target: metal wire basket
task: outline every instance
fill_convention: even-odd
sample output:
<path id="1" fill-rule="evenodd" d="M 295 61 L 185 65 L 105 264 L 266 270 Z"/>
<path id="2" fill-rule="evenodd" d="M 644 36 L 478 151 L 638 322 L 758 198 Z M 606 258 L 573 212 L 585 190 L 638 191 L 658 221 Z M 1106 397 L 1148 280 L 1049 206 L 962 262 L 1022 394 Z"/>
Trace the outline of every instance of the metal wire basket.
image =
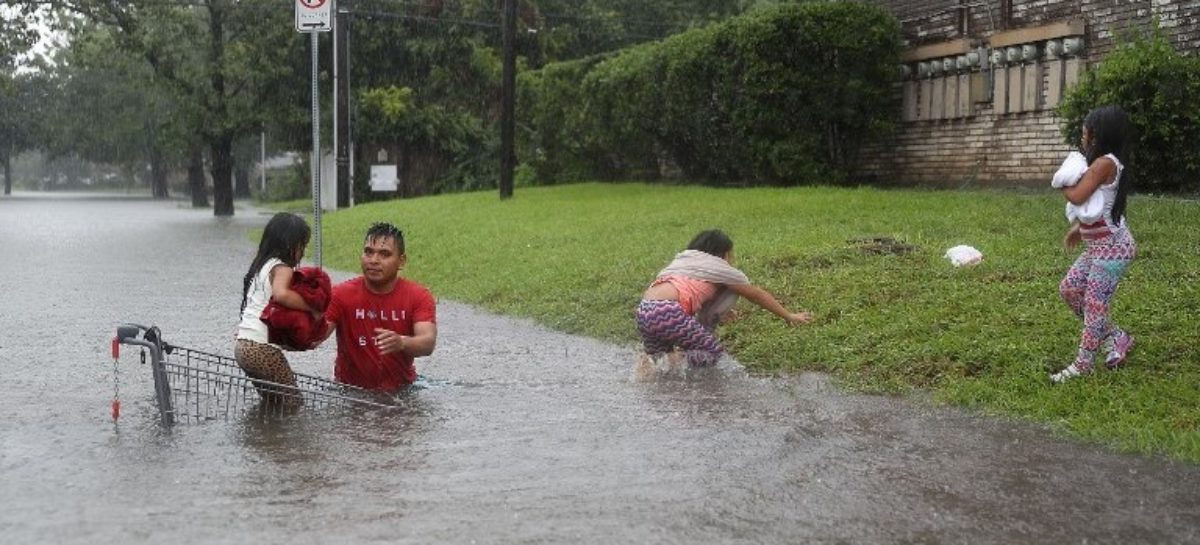
<path id="1" fill-rule="evenodd" d="M 143 348 L 143 358 L 149 353 L 154 380 L 156 400 L 163 424 L 229 419 L 253 413 L 259 415 L 284 415 L 299 411 L 348 409 L 386 409 L 394 406 L 371 391 L 296 372 L 295 386 L 249 378 L 232 358 L 188 348 L 171 345 L 163 341 L 158 328 L 131 324 L 119 325 L 113 344 L 113 358 L 119 358 L 118 344 L 137 346 Z"/>

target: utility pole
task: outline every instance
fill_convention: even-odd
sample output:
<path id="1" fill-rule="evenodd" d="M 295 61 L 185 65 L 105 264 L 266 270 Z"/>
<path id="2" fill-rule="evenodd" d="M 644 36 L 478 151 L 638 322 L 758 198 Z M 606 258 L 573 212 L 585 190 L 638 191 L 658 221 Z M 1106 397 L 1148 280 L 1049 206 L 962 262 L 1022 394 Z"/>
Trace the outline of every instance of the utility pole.
<path id="1" fill-rule="evenodd" d="M 314 213 L 313 242 L 315 249 L 315 261 L 318 268 L 322 267 L 322 233 L 321 177 L 321 164 L 319 90 L 318 83 L 319 63 L 318 36 L 316 32 L 309 32 L 310 40 L 311 64 L 311 79 L 312 145 L 313 149 L 310 162 L 310 182 L 312 190 L 313 208 Z"/>
<path id="2" fill-rule="evenodd" d="M 517 8 L 517 0 L 504 0 L 502 45 L 503 49 L 503 65 L 501 97 L 501 160 L 500 183 L 500 199 L 512 198 L 513 193 L 513 178 L 516 160 L 514 148 L 515 104 L 515 39 Z"/>
<path id="3" fill-rule="evenodd" d="M 333 70 L 334 84 L 334 99 L 335 115 L 334 146 L 336 169 L 337 208 L 346 208 L 350 206 L 350 197 L 352 185 L 350 167 L 350 111 L 349 58 L 349 22 L 348 11 L 340 6 L 336 7 L 333 29 L 334 46 L 334 66 Z M 348 4 L 350 0 L 343 0 L 342 4 Z"/>

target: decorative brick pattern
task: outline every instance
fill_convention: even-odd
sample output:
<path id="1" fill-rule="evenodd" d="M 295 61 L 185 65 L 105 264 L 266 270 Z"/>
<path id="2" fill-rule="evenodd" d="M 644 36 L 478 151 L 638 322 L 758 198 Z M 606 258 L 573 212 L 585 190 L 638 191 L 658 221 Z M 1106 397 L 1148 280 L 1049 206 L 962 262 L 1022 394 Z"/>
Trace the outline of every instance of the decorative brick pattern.
<path id="1" fill-rule="evenodd" d="M 1037 69 L 1041 83 L 1038 99 L 1044 109 L 1014 113 L 996 112 L 991 102 L 973 104 L 972 117 L 940 119 L 918 114 L 915 120 L 901 120 L 899 133 L 889 141 L 877 143 L 862 149 L 860 177 L 884 183 L 929 185 L 945 187 L 980 186 L 1045 185 L 1069 149 L 1059 132 L 1059 122 L 1051 106 L 1058 99 L 1051 90 L 1053 63 L 1041 62 Z M 1010 13 L 1001 13 L 1002 1 L 916 0 L 876 0 L 900 20 L 905 39 L 911 47 L 964 38 L 983 41 L 998 31 L 1038 26 L 1069 19 L 1081 19 L 1087 24 L 1082 62 L 1086 68 L 1094 65 L 1112 50 L 1121 34 L 1134 29 L 1148 29 L 1156 17 L 1160 28 L 1180 52 L 1193 55 L 1200 51 L 1200 0 L 1009 0 Z M 902 119 L 903 111 L 896 111 L 897 121 Z M 1076 79 L 1068 73 L 1068 83 Z"/>

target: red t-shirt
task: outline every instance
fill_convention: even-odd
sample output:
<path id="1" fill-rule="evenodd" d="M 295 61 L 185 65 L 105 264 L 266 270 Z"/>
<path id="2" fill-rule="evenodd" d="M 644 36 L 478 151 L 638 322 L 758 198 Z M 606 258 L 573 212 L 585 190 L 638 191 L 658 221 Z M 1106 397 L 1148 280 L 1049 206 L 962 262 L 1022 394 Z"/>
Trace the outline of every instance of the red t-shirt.
<path id="1" fill-rule="evenodd" d="M 431 293 L 420 284 L 400 278 L 389 294 L 375 294 L 367 289 L 364 279 L 360 276 L 339 284 L 333 288 L 331 301 L 325 312 L 325 318 L 337 327 L 337 355 L 334 374 L 336 381 L 369 389 L 392 391 L 415 381 L 417 376 L 412 357 L 404 353 L 380 354 L 374 342 L 376 328 L 388 329 L 407 336 L 414 335 L 413 324 L 419 322 L 436 323 L 435 301 Z"/>

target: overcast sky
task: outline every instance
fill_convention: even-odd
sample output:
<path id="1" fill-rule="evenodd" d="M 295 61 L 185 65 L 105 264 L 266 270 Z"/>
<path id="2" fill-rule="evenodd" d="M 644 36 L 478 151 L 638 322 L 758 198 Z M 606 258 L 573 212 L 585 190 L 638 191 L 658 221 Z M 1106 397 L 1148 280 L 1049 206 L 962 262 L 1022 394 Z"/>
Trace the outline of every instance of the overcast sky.
<path id="1" fill-rule="evenodd" d="M 64 38 L 61 33 L 53 32 L 44 24 L 41 17 L 35 17 L 34 23 L 41 37 L 39 41 L 33 48 L 28 55 L 21 56 L 17 60 L 19 68 L 29 62 L 29 60 L 39 55 L 44 55 L 55 48 L 61 45 L 60 43 Z M 7 19 L 13 19 L 19 14 L 19 10 L 15 7 L 4 4 L 0 4 L 0 17 Z"/>

